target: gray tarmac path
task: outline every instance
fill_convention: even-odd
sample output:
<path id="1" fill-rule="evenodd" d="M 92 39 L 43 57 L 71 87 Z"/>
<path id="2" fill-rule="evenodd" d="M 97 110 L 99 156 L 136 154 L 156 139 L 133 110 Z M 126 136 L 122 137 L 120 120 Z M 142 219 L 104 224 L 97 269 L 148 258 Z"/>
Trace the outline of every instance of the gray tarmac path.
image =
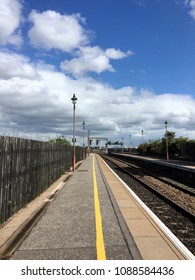
<path id="1" fill-rule="evenodd" d="M 65 184 L 57 196 L 48 207 L 44 214 L 30 232 L 23 242 L 17 249 L 10 259 L 14 260 L 89 260 L 97 260 L 96 245 L 96 234 L 95 221 L 94 198 L 93 173 L 93 157 L 91 154 L 79 167 Z M 132 258 L 121 230 L 108 194 L 107 189 L 95 158 L 96 173 L 103 228 L 106 256 L 107 259 L 132 259 Z"/>

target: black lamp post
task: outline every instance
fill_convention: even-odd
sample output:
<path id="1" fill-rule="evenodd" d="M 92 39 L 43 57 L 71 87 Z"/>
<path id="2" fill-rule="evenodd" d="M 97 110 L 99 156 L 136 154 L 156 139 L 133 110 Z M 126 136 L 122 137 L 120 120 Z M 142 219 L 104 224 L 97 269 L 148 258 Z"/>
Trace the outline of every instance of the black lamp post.
<path id="1" fill-rule="evenodd" d="M 143 131 L 144 133 L 143 129 L 141 132 L 142 136 L 142 146 L 143 144 Z"/>
<path id="2" fill-rule="evenodd" d="M 143 135 L 144 131 L 142 130 L 141 129 L 142 139 L 142 155 L 144 150 L 143 143 Z"/>
<path id="3" fill-rule="evenodd" d="M 89 157 L 90 151 L 90 130 L 88 130 L 88 146 L 87 151 Z"/>
<path id="4" fill-rule="evenodd" d="M 168 145 L 168 136 L 167 129 L 168 123 L 166 120 L 164 124 L 165 124 L 165 129 L 166 143 L 166 154 L 167 160 L 169 160 L 169 156 Z"/>
<path id="5" fill-rule="evenodd" d="M 74 93 L 72 98 L 71 98 L 73 106 L 73 140 L 72 138 L 73 146 L 73 151 L 72 166 L 74 172 L 75 170 L 76 158 L 75 151 L 75 147 L 76 139 L 75 134 L 76 136 L 75 132 L 76 134 L 76 117 L 75 110 L 77 99 Z"/>
<path id="6" fill-rule="evenodd" d="M 85 158 L 85 151 L 84 146 L 85 148 L 84 137 L 85 125 L 85 121 L 82 122 L 83 130 L 83 161 Z"/>
<path id="7" fill-rule="evenodd" d="M 131 155 L 131 135 L 129 135 L 129 152 Z"/>

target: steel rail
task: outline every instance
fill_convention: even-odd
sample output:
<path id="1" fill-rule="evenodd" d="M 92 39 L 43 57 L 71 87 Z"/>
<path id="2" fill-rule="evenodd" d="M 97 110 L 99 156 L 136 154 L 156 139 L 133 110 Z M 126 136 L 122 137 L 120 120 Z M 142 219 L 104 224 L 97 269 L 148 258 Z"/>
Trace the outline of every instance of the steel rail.
<path id="1" fill-rule="evenodd" d="M 149 171 L 148 172 L 148 168 L 144 167 L 142 167 L 142 170 L 144 171 L 140 171 L 138 172 L 142 172 L 157 179 L 174 187 L 192 196 L 195 196 L 195 189 L 184 184 L 176 181 L 175 180 L 164 177 L 164 174 L 159 172 L 156 172 L 154 173 L 153 169 Z M 127 164 L 132 168 L 137 168 L 134 166 L 141 167 L 138 163 L 128 161 L 130 160 L 128 158 L 127 161 L 123 160 L 122 159 L 112 155 L 111 157 L 112 157 L 118 160 Z"/>
<path id="2" fill-rule="evenodd" d="M 102 156 L 105 158 L 110 161 L 130 176 L 135 180 L 140 183 L 145 187 L 150 190 L 157 195 L 164 201 L 165 201 L 170 204 L 170 205 L 176 209 L 190 220 L 193 222 L 195 222 L 195 215 L 184 208 L 171 199 L 154 188 L 136 176 L 134 175 L 130 172 L 113 161 L 116 161 L 123 162 L 123 163 L 128 165 L 128 163 L 121 160 L 115 158 L 114 160 L 111 158 L 107 156 Z"/>

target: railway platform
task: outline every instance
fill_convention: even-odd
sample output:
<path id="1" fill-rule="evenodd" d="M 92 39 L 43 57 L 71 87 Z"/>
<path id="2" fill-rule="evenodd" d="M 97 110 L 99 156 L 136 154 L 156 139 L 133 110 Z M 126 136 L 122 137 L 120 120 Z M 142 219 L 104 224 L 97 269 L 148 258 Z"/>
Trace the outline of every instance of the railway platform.
<path id="1" fill-rule="evenodd" d="M 81 162 L 74 172 L 63 176 L 44 193 L 34 201 L 15 215 L 0 229 L 0 259 L 25 260 L 118 260 L 176 260 L 193 259 L 195 258 L 169 231 L 158 219 L 112 171 L 98 155 L 90 154 L 91 155 Z"/>
<path id="2" fill-rule="evenodd" d="M 195 162 L 193 161 L 182 160 L 176 159 L 172 159 L 166 160 L 168 159 L 157 158 L 150 156 L 144 156 L 132 154 L 122 153 L 118 153 L 116 154 L 128 156 L 132 158 L 139 159 L 147 160 L 153 162 L 167 164 L 165 165 L 175 166 L 179 168 L 187 169 L 191 170 L 189 169 L 195 170 Z"/>

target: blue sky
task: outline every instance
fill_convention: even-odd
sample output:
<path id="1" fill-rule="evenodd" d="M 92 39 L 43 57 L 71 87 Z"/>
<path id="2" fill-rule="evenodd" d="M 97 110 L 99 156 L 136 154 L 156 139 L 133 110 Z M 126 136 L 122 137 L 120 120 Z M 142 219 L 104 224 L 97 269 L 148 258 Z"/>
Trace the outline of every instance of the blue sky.
<path id="1" fill-rule="evenodd" d="M 164 135 L 164 120 L 168 121 L 170 130 L 175 131 L 177 136 L 186 136 L 195 140 L 195 74 L 195 0 L 108 0 L 104 1 L 78 0 L 59 0 L 39 1 L 1 0 L 0 7 L 0 95 L 1 99 L 0 108 L 0 133 L 44 140 L 64 134 L 67 139 L 72 139 L 72 105 L 70 99 L 74 92 L 78 98 L 77 111 L 77 145 L 82 143 L 82 121 L 85 120 L 87 130 L 91 130 L 93 136 L 107 137 L 111 140 L 120 140 L 122 136 L 127 146 L 130 134 L 134 146 L 141 142 L 141 130 L 144 130 L 144 140 L 160 138 Z"/>

